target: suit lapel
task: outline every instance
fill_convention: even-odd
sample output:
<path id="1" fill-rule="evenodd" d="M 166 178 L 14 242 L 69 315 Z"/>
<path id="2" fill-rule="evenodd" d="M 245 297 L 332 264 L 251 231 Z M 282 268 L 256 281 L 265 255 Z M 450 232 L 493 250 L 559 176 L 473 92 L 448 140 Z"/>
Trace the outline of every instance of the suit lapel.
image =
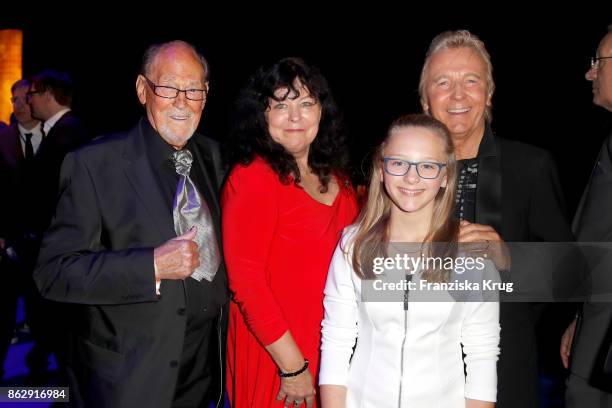
<path id="1" fill-rule="evenodd" d="M 194 168 L 195 172 L 194 176 L 200 188 L 200 193 L 204 196 L 211 211 L 214 211 L 213 217 L 217 218 L 220 212 L 217 195 L 216 185 L 211 177 L 215 170 L 212 168 L 213 160 L 210 156 L 210 152 L 200 143 L 196 142 L 194 143 L 195 149 L 192 149 L 195 156 L 197 165 Z M 194 138 L 198 137 L 197 133 Z"/>
<path id="2" fill-rule="evenodd" d="M 72 115 L 72 111 L 67 111 L 58 119 L 48 132 L 48 133 L 44 135 L 43 140 L 43 141 L 48 139 L 52 141 L 55 134 L 55 130 L 56 130 L 62 127 L 67 120 L 69 120 Z"/>
<path id="3" fill-rule="evenodd" d="M 612 133 L 604 143 L 601 149 L 587 186 L 578 206 L 574 220 L 572 225 L 572 229 L 578 241 L 607 241 L 611 239 L 612 233 L 609 227 L 612 223 L 612 214 L 609 209 L 612 202 Z"/>
<path id="4" fill-rule="evenodd" d="M 43 133 L 43 137 L 40 143 L 40 147 L 43 147 L 54 142 L 56 137 L 57 129 L 60 129 L 66 120 L 68 120 L 72 115 L 72 111 L 68 111 L 61 116 L 49 131 L 49 133 Z M 40 128 L 43 130 L 43 127 Z M 40 151 L 40 148 L 37 150 Z"/>
<path id="5" fill-rule="evenodd" d="M 56 144 L 56 137 L 57 129 L 60 128 L 65 120 L 70 117 L 72 111 L 68 111 L 61 116 L 50 129 L 46 135 L 43 131 L 43 136 L 39 147 L 34 156 L 45 155 L 46 150 L 53 149 L 53 145 Z M 43 130 L 43 127 L 40 128 Z"/>
<path id="6" fill-rule="evenodd" d="M 8 161 L 8 165 L 12 168 L 17 168 L 24 157 L 20 141 L 21 136 L 18 127 L 12 124 L 13 128 L 11 133 L 11 137 L 5 138 L 6 148 L 8 153 L 7 157 Z"/>
<path id="7" fill-rule="evenodd" d="M 163 240 L 167 240 L 176 236 L 172 214 L 172 209 L 170 204 L 164 195 L 158 180 L 154 175 L 154 171 L 145 152 L 144 143 L 146 144 L 142 121 L 147 119 L 141 119 L 140 123 L 132 130 L 122 156 L 129 162 L 125 168 L 125 172 L 126 176 L 142 203 L 149 213 L 151 222 L 156 226 Z"/>
<path id="8" fill-rule="evenodd" d="M 489 124 L 487 124 L 483 138 L 480 145 L 478 154 L 479 160 L 478 182 L 476 196 L 476 214 L 475 218 L 477 223 L 491 226 L 503 236 L 502 223 L 502 190 L 501 151 L 498 141 L 494 136 Z"/>

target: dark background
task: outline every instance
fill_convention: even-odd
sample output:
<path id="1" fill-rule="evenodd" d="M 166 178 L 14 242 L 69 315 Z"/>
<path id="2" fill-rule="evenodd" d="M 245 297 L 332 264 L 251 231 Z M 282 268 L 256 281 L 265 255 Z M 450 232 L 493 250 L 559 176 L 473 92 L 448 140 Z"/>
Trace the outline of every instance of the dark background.
<path id="1" fill-rule="evenodd" d="M 137 5 L 129 6 L 144 11 L 127 16 L 123 13 L 74 9 L 62 17 L 57 11 L 29 13 L 34 15 L 3 13 L 0 18 L 0 28 L 18 28 L 24 31 L 24 76 L 46 68 L 64 69 L 72 75 L 77 87 L 73 108 L 84 120 L 94 135 L 130 128 L 142 112 L 135 94 L 135 82 L 144 49 L 151 43 L 179 39 L 193 43 L 204 53 L 211 65 L 211 90 L 200 127 L 201 131 L 221 141 L 226 138 L 232 105 L 239 89 L 260 64 L 285 56 L 301 56 L 319 66 L 328 79 L 349 126 L 353 161 L 357 168 L 383 134 L 391 120 L 401 113 L 420 111 L 417 89 L 420 70 L 426 50 L 432 38 L 443 30 L 465 28 L 480 36 L 491 53 L 497 89 L 493 101 L 493 127 L 498 135 L 523 141 L 549 149 L 557 161 L 571 216 L 586 182 L 612 115 L 592 103 L 591 84 L 583 78 L 599 41 L 612 21 L 612 7 L 601 6 L 582 12 L 570 8 L 538 11 L 520 6 L 505 5 L 473 11 L 447 9 L 442 3 L 426 11 L 402 9 L 394 7 L 354 7 L 333 13 L 331 6 L 318 6 L 312 3 L 299 3 L 301 10 L 289 10 L 287 5 L 279 5 L 273 14 L 259 7 L 234 4 L 222 11 L 208 10 L 206 3 L 194 8 L 179 2 L 154 9 Z"/>
<path id="2" fill-rule="evenodd" d="M 496 90 L 493 100 L 493 128 L 498 135 L 527 142 L 550 150 L 556 160 L 567 200 L 570 219 L 585 186 L 600 146 L 612 126 L 612 114 L 592 104 L 591 84 L 584 77 L 599 42 L 612 22 L 612 1 L 576 3 L 567 6 L 489 2 L 484 7 L 475 3 L 462 3 L 452 8 L 442 3 L 431 3 L 426 9 L 411 2 L 386 5 L 379 1 L 362 5 L 306 2 L 241 4 L 228 2 L 221 10 L 216 3 L 204 2 L 189 4 L 183 2 L 110 5 L 77 4 L 70 11 L 58 8 L 44 12 L 36 3 L 25 3 L 19 12 L 13 12 L 6 3 L 0 12 L 0 28 L 18 28 L 24 31 L 24 76 L 48 68 L 69 71 L 77 85 L 73 108 L 85 121 L 93 135 L 130 129 L 143 112 L 135 93 L 135 82 L 144 49 L 152 43 L 181 39 L 192 43 L 208 58 L 212 69 L 211 89 L 200 128 L 202 132 L 220 141 L 226 140 L 233 100 L 240 88 L 259 65 L 286 56 L 302 56 L 318 66 L 328 79 L 349 126 L 352 156 L 358 180 L 360 165 L 394 118 L 400 114 L 420 111 L 417 89 L 420 70 L 428 45 L 433 37 L 444 30 L 466 28 L 481 37 L 492 57 Z M 543 329 L 541 357 L 548 372 L 542 378 L 544 407 L 562 407 L 564 371 L 559 367 L 558 348 L 560 335 L 570 318 L 560 316 Z"/>

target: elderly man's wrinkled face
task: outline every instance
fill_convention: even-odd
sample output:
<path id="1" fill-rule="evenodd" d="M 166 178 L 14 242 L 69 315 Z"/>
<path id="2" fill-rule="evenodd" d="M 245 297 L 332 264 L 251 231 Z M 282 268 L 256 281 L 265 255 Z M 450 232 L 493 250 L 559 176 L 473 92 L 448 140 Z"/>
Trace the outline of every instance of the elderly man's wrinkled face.
<path id="1" fill-rule="evenodd" d="M 488 89 L 486 64 L 472 48 L 462 47 L 462 48 L 442 50 L 432 54 L 426 76 L 425 96 L 422 102 L 424 110 L 443 123 L 449 128 L 453 139 L 462 139 L 474 136 L 480 136 L 484 133 L 486 108 L 491 104 L 491 99 L 488 93 Z"/>
<path id="2" fill-rule="evenodd" d="M 153 89 L 156 86 L 171 87 L 182 90 L 195 90 L 208 89 L 208 84 L 205 80 L 205 74 L 203 65 L 192 49 L 182 45 L 174 45 L 159 52 L 150 67 L 147 77 L 152 83 L 148 83 L 145 77 L 140 75 L 137 80 L 137 91 L 140 102 L 145 105 L 149 122 L 165 141 L 176 149 L 182 148 L 197 129 L 206 100 L 189 100 L 185 92 L 180 92 L 175 98 L 166 98 L 156 95 Z M 197 92 L 189 92 L 191 97 Z M 162 93 L 158 87 L 158 94 Z"/>
<path id="3" fill-rule="evenodd" d="M 612 112 L 612 58 L 598 60 L 593 67 L 586 72 L 586 80 L 592 81 L 593 99 L 593 103 L 606 109 Z M 612 57 L 612 33 L 608 33 L 601 41 L 597 50 L 596 57 Z"/>

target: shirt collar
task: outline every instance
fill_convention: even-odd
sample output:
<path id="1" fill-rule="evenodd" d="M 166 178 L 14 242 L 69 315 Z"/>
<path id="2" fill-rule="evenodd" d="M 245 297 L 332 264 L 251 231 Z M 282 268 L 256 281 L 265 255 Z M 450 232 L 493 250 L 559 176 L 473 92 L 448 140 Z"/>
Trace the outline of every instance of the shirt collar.
<path id="1" fill-rule="evenodd" d="M 71 110 L 70 108 L 65 108 L 59 111 L 44 122 L 44 126 L 43 129 L 45 134 L 48 134 L 51 129 L 59 120 L 63 115 Z"/>
<path id="2" fill-rule="evenodd" d="M 21 135 L 25 135 L 26 133 L 30 133 L 35 137 L 41 135 L 41 126 L 40 122 L 32 128 L 31 129 L 27 129 L 20 124 L 19 123 L 17 124 L 19 132 Z"/>

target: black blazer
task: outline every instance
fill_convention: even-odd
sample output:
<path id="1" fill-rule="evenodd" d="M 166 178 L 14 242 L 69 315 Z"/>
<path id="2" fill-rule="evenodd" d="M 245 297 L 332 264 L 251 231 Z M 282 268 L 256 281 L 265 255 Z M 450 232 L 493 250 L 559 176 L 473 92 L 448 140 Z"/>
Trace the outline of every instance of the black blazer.
<path id="1" fill-rule="evenodd" d="M 21 191 L 24 180 L 23 174 L 24 168 L 23 152 L 20 143 L 20 134 L 16 124 L 12 124 L 0 130 L 0 184 L 2 191 L 3 198 L 0 202 L 0 237 L 11 240 L 21 235 L 18 223 L 21 210 L 20 209 L 19 197 L 22 197 Z"/>
<path id="2" fill-rule="evenodd" d="M 535 242 L 573 241 L 573 237 L 565 215 L 564 200 L 555 165 L 549 153 L 539 148 L 515 141 L 497 137 L 487 124 L 478 152 L 479 166 L 476 199 L 476 222 L 493 226 L 505 242 Z M 529 303 L 502 303 L 500 304 L 501 348 L 498 364 L 498 407 L 538 407 L 538 376 L 534 322 L 538 317 Z"/>
<path id="3" fill-rule="evenodd" d="M 43 139 L 31 162 L 26 166 L 24 159 L 17 125 L 12 125 L 0 131 L 0 180 L 4 197 L 0 204 L 0 237 L 7 238 L 10 244 L 27 252 L 31 250 L 30 246 L 37 248 L 43 233 L 49 225 L 56 205 L 58 193 L 58 181 L 61 164 L 65 154 L 88 141 L 88 135 L 78 119 L 69 111 L 60 118 Z M 30 238 L 24 240 L 26 233 Z"/>
<path id="4" fill-rule="evenodd" d="M 612 304 L 600 302 L 586 302 L 582 308 L 572 347 L 570 369 L 572 373 L 589 380 L 590 384 L 607 392 L 612 392 Z M 612 132 L 603 144 L 588 184 L 578 206 L 574 220 L 573 227 L 578 241 L 587 242 L 612 242 Z M 605 286 L 609 287 L 610 278 Z"/>
<path id="5" fill-rule="evenodd" d="M 69 370 L 74 400 L 87 407 L 169 407 L 173 398 L 186 328 L 186 291 L 184 282 L 179 280 L 162 280 L 160 298 L 155 293 L 153 249 L 175 236 L 171 207 L 153 171 L 144 147 L 148 137 L 159 137 L 144 118 L 129 132 L 101 138 L 67 156 L 62 168 L 60 184 L 61 194 L 55 217 L 45 236 L 34 278 L 42 294 L 47 299 L 78 304 Z M 208 204 L 220 239 L 220 212 L 217 198 L 221 169 L 217 143 L 197 134 L 192 137 L 199 163 L 197 185 Z M 220 310 L 217 330 L 220 354 L 216 354 L 218 377 L 215 400 L 220 398 L 223 385 L 225 320 L 228 295 L 225 270 L 223 264 L 211 284 L 205 281 L 201 289 L 206 291 L 206 307 Z"/>
<path id="6" fill-rule="evenodd" d="M 39 225 L 37 227 L 41 233 L 47 229 L 54 213 L 58 197 L 58 184 L 61 165 L 67 153 L 88 142 L 91 138 L 79 119 L 71 111 L 67 111 L 54 125 L 43 139 L 39 148 L 34 157 L 34 172 L 39 189 L 38 214 Z"/>
<path id="7" fill-rule="evenodd" d="M 0 199 L 0 237 L 6 238 L 6 246 L 16 254 L 10 262 L 4 263 L 9 257 L 4 258 L 1 267 L 7 266 L 5 272 L 19 271 L 13 283 L 6 281 L 2 283 L 3 287 L 12 297 L 21 292 L 25 293 L 27 303 L 35 309 L 31 316 L 39 316 L 36 320 L 41 319 L 44 313 L 44 320 L 53 315 L 63 315 L 63 321 L 47 326 L 39 327 L 40 332 L 44 330 L 46 335 L 53 326 L 60 335 L 52 341 L 63 378 L 65 357 L 67 346 L 64 335 L 69 319 L 66 315 L 70 311 L 65 306 L 41 300 L 37 294 L 32 276 L 43 234 L 48 227 L 55 209 L 58 195 L 58 181 L 61 164 L 66 153 L 88 141 L 88 135 L 78 119 L 70 112 L 66 112 L 59 119 L 46 136 L 42 138 L 40 145 L 32 158 L 26 162 L 22 150 L 19 129 L 16 124 L 0 131 L 0 185 L 2 189 L 2 199 Z M 14 310 L 12 317 L 8 308 L 6 312 L 7 322 L 14 322 Z"/>

